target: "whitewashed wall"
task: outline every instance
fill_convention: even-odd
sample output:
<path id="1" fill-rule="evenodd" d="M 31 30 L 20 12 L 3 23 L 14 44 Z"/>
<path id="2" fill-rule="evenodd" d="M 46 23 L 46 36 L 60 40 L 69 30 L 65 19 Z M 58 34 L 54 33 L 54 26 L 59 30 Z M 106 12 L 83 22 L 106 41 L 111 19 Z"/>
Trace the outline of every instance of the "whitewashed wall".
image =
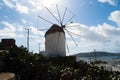
<path id="1" fill-rule="evenodd" d="M 62 56 L 66 56 L 66 52 L 65 41 L 65 34 L 62 32 L 54 32 L 56 33 L 51 33 L 46 35 L 45 40 L 45 44 L 46 56 L 49 57 Z"/>

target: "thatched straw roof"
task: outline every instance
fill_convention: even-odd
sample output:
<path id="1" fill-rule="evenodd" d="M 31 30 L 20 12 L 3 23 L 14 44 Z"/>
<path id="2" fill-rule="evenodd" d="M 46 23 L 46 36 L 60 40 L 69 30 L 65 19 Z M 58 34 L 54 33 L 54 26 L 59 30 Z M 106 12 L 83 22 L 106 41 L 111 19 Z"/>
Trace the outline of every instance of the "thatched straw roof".
<path id="1" fill-rule="evenodd" d="M 63 32 L 64 34 L 64 32 L 63 28 L 57 25 L 58 24 L 53 24 L 50 29 L 46 32 L 45 36 L 48 34 L 58 32 Z"/>

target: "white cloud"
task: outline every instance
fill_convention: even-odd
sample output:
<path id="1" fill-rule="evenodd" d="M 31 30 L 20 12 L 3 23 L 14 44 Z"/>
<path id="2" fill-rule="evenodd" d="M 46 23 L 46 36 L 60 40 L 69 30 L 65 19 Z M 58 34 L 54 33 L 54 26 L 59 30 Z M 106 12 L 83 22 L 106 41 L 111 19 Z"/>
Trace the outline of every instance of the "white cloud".
<path id="1" fill-rule="evenodd" d="M 83 51 L 80 49 L 82 48 L 86 49 L 84 50 L 92 49 L 96 48 L 100 50 L 100 49 L 107 48 L 109 48 L 105 50 L 112 50 L 112 48 L 114 48 L 118 49 L 119 45 L 116 43 L 120 43 L 120 37 L 119 39 L 120 32 L 120 28 L 115 26 L 112 26 L 106 23 L 102 24 L 100 24 L 97 26 L 88 26 L 83 24 L 75 23 L 75 25 L 80 25 L 78 28 L 78 26 L 74 28 L 74 27 L 67 30 L 71 30 L 70 31 L 78 34 L 82 36 L 78 38 L 77 38 L 78 36 L 73 35 L 78 44 L 81 48 L 80 48 L 77 50 Z M 42 9 L 42 7 L 45 6 L 50 7 L 50 8 L 52 11 L 51 7 L 53 7 L 52 4 L 55 4 L 59 2 L 61 0 L 52 0 L 50 1 L 46 0 L 3 0 L 4 4 L 8 6 L 9 8 L 13 9 L 22 14 L 31 14 L 29 19 L 32 19 L 31 16 L 35 18 L 32 14 L 31 12 L 34 12 L 36 16 L 37 11 L 43 10 Z M 4 28 L 0 30 L 0 36 L 15 37 L 23 37 L 26 32 L 22 32 L 25 31 L 24 26 L 23 26 L 19 24 L 12 24 L 8 22 L 3 21 L 2 24 Z M 34 20 L 31 24 L 31 21 L 27 21 L 27 20 L 26 18 L 22 19 L 22 23 L 26 26 L 26 23 L 33 26 L 28 27 L 31 28 L 30 33 L 30 37 L 32 37 L 35 39 L 31 41 L 31 43 L 36 41 L 37 43 L 40 42 L 45 42 L 40 39 L 41 36 L 44 36 L 45 32 L 41 31 L 37 31 L 39 30 L 35 27 L 34 28 L 35 22 Z M 117 11 L 112 12 L 109 17 L 109 20 L 113 21 L 120 25 L 120 11 L 117 10 Z M 116 1 L 114 0 L 98 0 L 99 2 L 104 3 L 109 3 L 109 4 L 114 6 L 116 5 Z M 73 45 L 75 48 L 75 45 L 72 40 L 71 42 L 70 36 L 68 37 L 67 35 L 68 40 L 68 44 L 71 46 Z M 43 23 L 40 23 L 40 26 L 42 26 Z M 47 18 L 50 17 L 45 15 Z M 5 16 L 6 18 L 8 17 L 6 16 Z M 69 15 L 68 16 L 69 18 Z"/>
<path id="2" fill-rule="evenodd" d="M 0 36 L 1 36 L 4 37 L 2 36 L 7 37 L 13 37 L 17 36 L 13 33 L 5 33 L 5 32 L 0 30 L 0 34 L 1 32 Z"/>
<path id="3" fill-rule="evenodd" d="M 115 0 L 98 0 L 99 2 L 104 3 L 109 3 L 111 5 L 115 6 L 117 3 L 117 1 Z"/>
<path id="4" fill-rule="evenodd" d="M 42 4 L 42 0 L 38 1 L 40 0 L 30 0 L 26 2 L 30 3 L 28 5 L 30 9 L 30 11 L 35 12 L 39 11 L 40 10 L 41 10 L 43 5 Z"/>
<path id="5" fill-rule="evenodd" d="M 52 1 L 44 0 L 3 0 L 3 3 L 9 7 L 9 8 L 14 9 L 20 13 L 28 14 L 30 12 L 38 12 L 44 8 L 42 7 L 46 7 L 45 6 L 53 8 L 53 3 L 54 5 L 58 3 L 59 3 L 59 4 L 64 2 L 60 0 L 50 0 Z"/>
<path id="6" fill-rule="evenodd" d="M 71 33 L 76 39 L 78 36 L 80 37 L 82 35 L 80 34 L 81 33 L 79 29 L 80 24 L 77 23 L 73 23 L 67 26 L 66 26 L 66 30 L 65 30 L 67 34 L 67 31 L 69 31 L 69 33 Z M 71 37 L 67 35 L 67 37 Z M 66 30 L 68 30 L 66 31 Z"/>
<path id="7" fill-rule="evenodd" d="M 97 41 L 97 42 L 101 41 L 105 41 L 106 37 L 102 34 L 106 34 L 100 31 L 101 29 L 99 27 L 95 27 L 82 25 L 80 26 L 81 38 L 83 38 L 83 40 L 90 41 Z"/>
<path id="8" fill-rule="evenodd" d="M 82 48 L 76 52 L 84 51 L 85 50 L 81 50 L 84 48 L 87 52 L 87 50 L 90 51 L 92 49 L 100 50 L 101 51 L 105 51 L 103 50 L 108 51 L 115 51 L 113 52 L 118 51 L 120 51 L 119 48 L 120 40 L 119 36 L 120 34 L 120 28 L 118 27 L 112 26 L 106 23 L 105 23 L 101 25 L 100 24 L 97 26 L 87 26 L 82 24 L 78 24 L 81 26 L 79 26 L 80 34 L 81 36 L 79 40 L 77 40 L 78 46 L 79 44 L 79 48 Z M 115 43 L 119 43 L 117 44 Z M 78 28 L 77 29 L 78 31 Z"/>
<path id="9" fill-rule="evenodd" d="M 24 19 L 22 19 L 22 23 L 25 24 L 28 22 Z"/>
<path id="10" fill-rule="evenodd" d="M 18 3 L 16 5 L 16 11 L 20 12 L 18 13 L 23 13 L 27 14 L 28 12 L 28 8 L 25 6 Z"/>
<path id="11" fill-rule="evenodd" d="M 98 26 L 88 26 L 81 24 L 77 23 L 78 26 L 78 24 L 81 26 L 74 27 L 74 29 L 70 31 L 74 31 L 73 32 L 81 35 L 81 37 L 77 41 L 76 38 L 76 37 L 78 37 L 73 35 L 74 38 L 77 43 L 78 43 L 79 47 L 75 52 L 74 50 L 74 53 L 80 52 L 81 51 L 81 52 L 87 50 L 85 51 L 91 51 L 92 49 L 109 51 L 119 51 L 120 39 L 119 37 L 120 33 L 120 28 L 118 27 L 112 26 L 106 23 L 102 24 L 103 25 L 99 24 Z M 13 37 L 23 37 L 23 31 L 25 31 L 23 26 L 17 24 L 13 24 L 3 21 L 2 23 L 4 27 L 1 31 L 0 29 L 0 36 Z M 31 41 L 31 44 L 33 41 L 35 45 L 36 44 L 39 42 L 43 42 L 41 43 L 44 44 L 44 40 L 40 39 L 41 34 L 42 35 L 46 34 L 45 33 L 41 31 L 40 32 L 33 26 L 28 27 L 31 28 L 30 35 L 34 40 Z M 67 38 L 67 42 L 70 46 L 68 47 L 72 47 L 72 48 L 69 48 L 72 49 L 73 48 L 73 45 L 75 48 L 75 45 L 72 40 Z M 83 48 L 86 50 L 82 50 Z M 40 37 L 39 35 L 37 34 L 40 34 Z M 71 53 L 72 51 L 70 49 Z"/>
<path id="12" fill-rule="evenodd" d="M 27 6 L 21 4 L 19 1 L 13 0 L 9 1 L 11 0 L 3 0 L 4 4 L 8 6 L 9 8 L 14 9 L 20 13 L 22 13 L 27 14 L 28 12 L 29 11 Z"/>
<path id="13" fill-rule="evenodd" d="M 24 41 L 26 41 L 27 33 L 25 30 L 24 26 L 21 25 L 17 23 L 11 23 L 4 21 L 3 21 L 0 23 L 2 27 L 0 27 L 0 38 L 12 38 L 16 39 L 17 45 L 21 45 L 21 44 L 25 45 L 26 42 Z M 40 42 L 38 43 L 43 42 L 40 44 L 44 45 L 44 41 L 42 36 L 42 40 L 41 38 L 41 34 L 43 36 L 44 34 L 45 33 L 41 31 L 37 31 L 37 30 L 38 29 L 33 26 L 28 27 L 31 28 L 30 35 L 29 34 L 30 38 L 30 46 L 33 47 L 33 46 L 35 47 L 30 49 L 36 49 L 36 44 L 37 46 L 38 42 Z"/>
<path id="14" fill-rule="evenodd" d="M 120 28 L 118 27 L 112 26 L 106 23 L 102 24 L 104 25 L 99 25 L 95 27 L 91 26 L 89 26 L 83 27 L 86 25 L 81 25 L 80 32 L 81 30 L 81 36 L 82 34 L 84 39 L 85 38 L 88 40 L 90 40 L 93 41 L 91 40 L 96 41 L 100 42 L 98 41 L 102 42 L 100 41 L 112 40 L 114 38 L 118 38 L 118 37 L 120 34 Z"/>
<path id="15" fill-rule="evenodd" d="M 17 30 L 17 31 L 22 32 L 24 31 L 24 27 L 20 25 L 18 25 Z"/>
<path id="16" fill-rule="evenodd" d="M 119 26 L 120 24 L 120 11 L 119 10 L 115 10 L 117 11 L 112 12 L 108 18 L 110 20 L 117 23 Z"/>
<path id="17" fill-rule="evenodd" d="M 54 4 L 56 4 L 60 1 L 58 0 L 53 0 L 49 1 L 47 0 L 43 0 L 42 2 L 44 6 L 50 7 Z"/>
<path id="18" fill-rule="evenodd" d="M 11 32 L 15 32 L 16 31 L 16 27 L 14 26 L 12 26 L 14 25 L 7 22 L 3 21 L 2 22 L 2 23 L 6 28 L 3 29 L 9 32 L 10 31 Z"/>
<path id="19" fill-rule="evenodd" d="M 30 0 L 27 2 L 31 4 L 31 6 L 35 7 L 36 5 L 36 4 L 35 0 L 33 1 L 34 0 Z"/>
<path id="20" fill-rule="evenodd" d="M 8 22 L 4 21 L 1 22 L 1 24 L 5 27 L 1 29 L 0 30 L 0 36 L 4 37 L 2 36 L 7 37 L 23 37 L 22 33 L 18 34 L 18 32 L 23 31 L 21 30 L 23 28 L 21 26 L 16 26 L 19 24 L 15 25 L 17 24 L 12 24 Z M 21 29 L 19 28 L 21 27 Z"/>
<path id="21" fill-rule="evenodd" d="M 8 0 L 3 0 L 3 1 L 8 7 L 13 8 L 15 7 L 14 3 L 12 1 Z"/>
<path id="22" fill-rule="evenodd" d="M 28 27 L 30 28 L 32 33 L 35 35 L 43 35 L 46 34 L 42 31 L 38 31 L 38 29 L 32 26 Z"/>

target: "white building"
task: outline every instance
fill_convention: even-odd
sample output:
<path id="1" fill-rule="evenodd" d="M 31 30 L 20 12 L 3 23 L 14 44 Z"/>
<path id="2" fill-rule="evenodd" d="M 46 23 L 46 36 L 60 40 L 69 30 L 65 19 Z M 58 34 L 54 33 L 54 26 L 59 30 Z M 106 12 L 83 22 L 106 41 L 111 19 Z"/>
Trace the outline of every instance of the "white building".
<path id="1" fill-rule="evenodd" d="M 45 37 L 45 46 L 46 56 L 49 57 L 64 56 L 66 56 L 66 52 L 65 39 L 65 33 L 62 27 L 59 26 L 55 24 L 53 24 L 51 28 L 46 32 Z"/>

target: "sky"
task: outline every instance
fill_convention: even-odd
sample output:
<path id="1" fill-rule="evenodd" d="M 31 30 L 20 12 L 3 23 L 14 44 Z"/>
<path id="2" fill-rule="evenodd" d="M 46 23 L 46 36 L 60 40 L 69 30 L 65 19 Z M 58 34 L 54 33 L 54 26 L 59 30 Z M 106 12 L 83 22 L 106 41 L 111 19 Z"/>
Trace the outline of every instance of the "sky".
<path id="1" fill-rule="evenodd" d="M 59 25 L 55 18 L 51 15 L 47 9 L 48 8 L 60 21 L 59 16 L 57 10 L 56 4 L 57 4 L 59 11 L 61 19 L 62 18 L 66 8 L 66 13 L 64 19 L 63 24 L 68 24 L 65 28 L 70 31 L 80 35 L 81 36 L 78 36 L 72 33 L 71 34 L 73 37 L 78 46 L 76 46 L 74 42 L 71 38 L 69 34 L 66 32 L 66 42 L 69 48 L 70 49 L 66 49 L 67 53 L 67 55 L 70 55 L 82 52 L 90 52 L 94 50 L 99 51 L 104 51 L 109 52 L 120 53 L 120 5 L 120 1 L 118 0 L 0 0 L 0 39 L 7 38 L 14 38 L 16 41 L 16 45 L 19 46 L 23 45 L 23 46 L 27 47 L 27 30 L 25 29 L 30 29 L 29 42 L 30 42 L 29 47 L 31 52 L 38 52 L 39 50 L 39 45 L 41 51 L 45 50 L 45 38 L 44 36 L 46 31 L 41 30 L 44 29 L 49 29 L 52 25 L 52 24 L 45 21 L 38 17 L 39 16 L 51 22 Z M 72 16 L 74 16 L 71 21 L 69 21 Z M 70 24 L 69 23 L 71 22 L 74 22 Z"/>

